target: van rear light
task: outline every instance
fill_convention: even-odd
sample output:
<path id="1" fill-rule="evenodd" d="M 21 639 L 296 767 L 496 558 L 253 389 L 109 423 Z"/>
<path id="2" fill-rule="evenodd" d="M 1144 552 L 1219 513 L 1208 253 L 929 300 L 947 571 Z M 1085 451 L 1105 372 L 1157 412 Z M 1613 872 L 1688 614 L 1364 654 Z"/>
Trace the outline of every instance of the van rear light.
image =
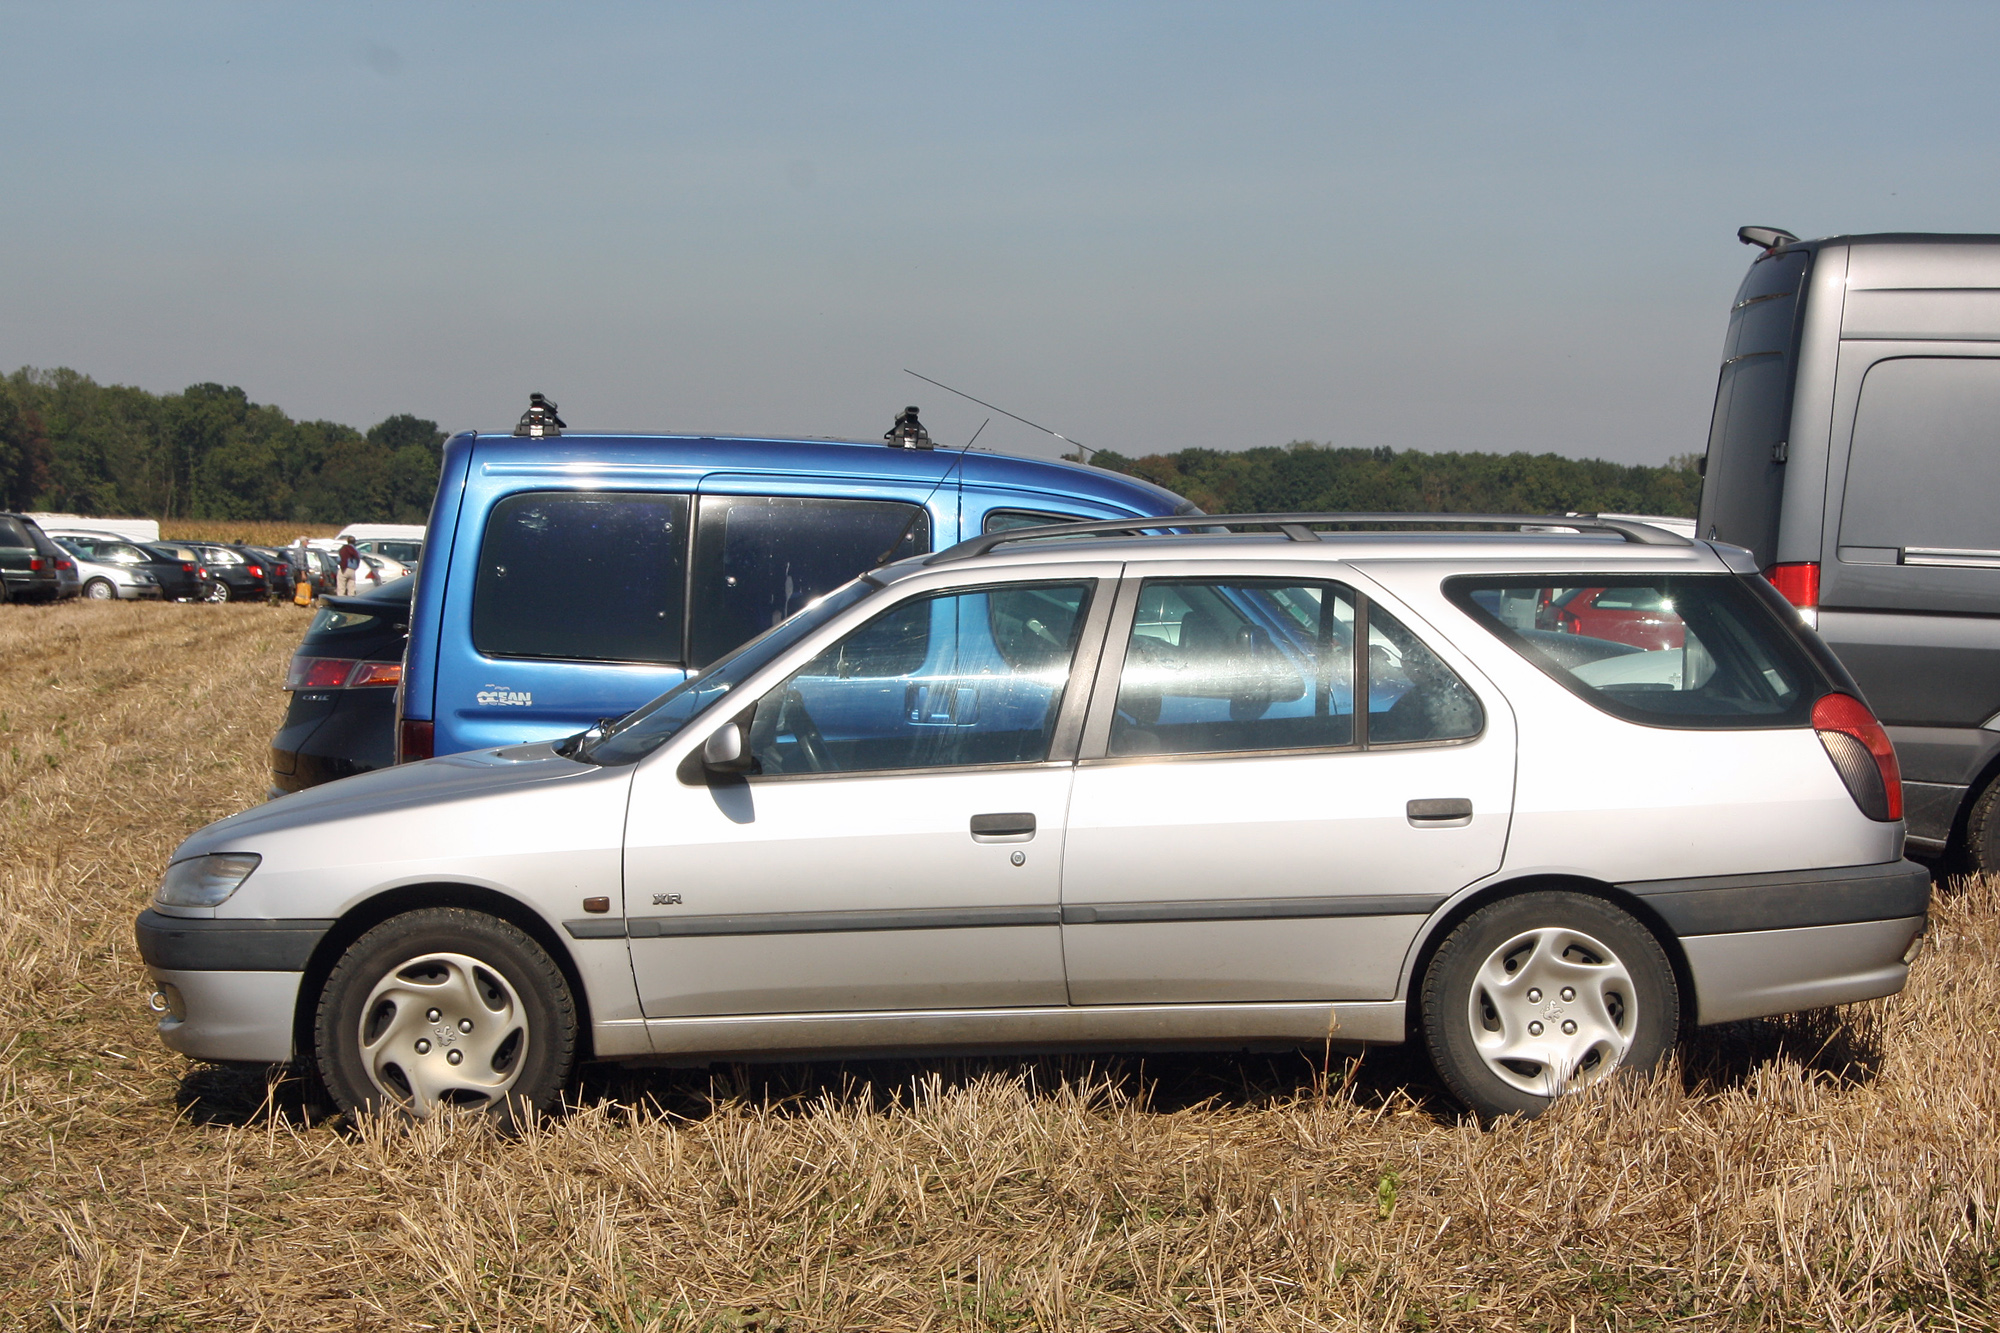
<path id="1" fill-rule="evenodd" d="M 1776 563 L 1765 571 L 1765 577 L 1787 601 L 1800 611 L 1801 619 L 1810 627 L 1816 628 L 1819 598 L 1820 566 L 1817 562 Z"/>
<path id="2" fill-rule="evenodd" d="M 433 757 L 434 741 L 434 722 L 400 718 L 398 730 L 397 763 L 410 762 Z"/>
<path id="3" fill-rule="evenodd" d="M 1835 693 L 1822 696 L 1814 705 L 1811 721 L 1825 750 L 1858 807 L 1870 819 L 1887 822 L 1904 817 L 1899 767 L 1893 747 L 1883 728 L 1863 702 L 1849 695 Z"/>

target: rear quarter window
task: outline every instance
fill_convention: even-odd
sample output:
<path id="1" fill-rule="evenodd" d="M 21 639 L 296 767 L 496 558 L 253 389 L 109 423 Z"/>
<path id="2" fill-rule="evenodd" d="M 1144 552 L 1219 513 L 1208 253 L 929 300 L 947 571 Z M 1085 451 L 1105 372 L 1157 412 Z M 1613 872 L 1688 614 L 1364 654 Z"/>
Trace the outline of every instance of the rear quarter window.
<path id="1" fill-rule="evenodd" d="M 1605 712 L 1642 725 L 1684 729 L 1759 729 L 1804 726 L 1825 680 L 1791 630 L 1747 582 L 1729 574 L 1635 576 L 1623 571 L 1615 575 L 1507 576 L 1454 578 L 1444 584 L 1447 596 L 1487 629 L 1567 689 Z M 1491 607 L 1531 601 L 1543 609 L 1535 627 L 1501 619 Z"/>
<path id="2" fill-rule="evenodd" d="M 607 492 L 559 492 L 514 494 L 493 507 L 483 535 L 472 609 L 472 635 L 475 648 L 486 656 L 676 664 L 682 660 L 685 597 L 688 497 L 674 494 Z"/>

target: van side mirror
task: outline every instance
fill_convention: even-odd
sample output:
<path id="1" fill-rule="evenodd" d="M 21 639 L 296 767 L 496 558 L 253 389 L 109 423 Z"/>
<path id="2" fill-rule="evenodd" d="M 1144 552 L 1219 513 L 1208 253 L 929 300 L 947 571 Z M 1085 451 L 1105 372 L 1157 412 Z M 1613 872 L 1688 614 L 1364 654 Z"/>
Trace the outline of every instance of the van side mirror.
<path id="1" fill-rule="evenodd" d="M 754 763 L 741 722 L 733 720 L 709 736 L 703 746 L 701 753 L 703 767 L 712 772 L 738 774 L 749 771 Z"/>

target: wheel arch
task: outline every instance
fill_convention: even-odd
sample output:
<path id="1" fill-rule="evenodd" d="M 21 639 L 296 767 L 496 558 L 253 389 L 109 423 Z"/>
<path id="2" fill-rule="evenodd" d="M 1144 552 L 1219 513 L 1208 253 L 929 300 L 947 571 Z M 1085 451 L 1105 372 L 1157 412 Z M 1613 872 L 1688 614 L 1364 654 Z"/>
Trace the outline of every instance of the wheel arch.
<path id="1" fill-rule="evenodd" d="M 400 886 L 369 897 L 341 916 L 316 945 L 304 971 L 293 1016 L 293 1050 L 299 1058 L 312 1049 L 317 1010 L 327 978 L 349 946 L 369 930 L 389 919 L 414 911 L 438 907 L 458 908 L 482 913 L 515 925 L 542 947 L 561 970 L 577 1007 L 581 1059 L 594 1058 L 595 1050 L 589 996 L 569 949 L 549 923 L 526 903 L 491 888 L 459 882 L 432 882 Z"/>
<path id="2" fill-rule="evenodd" d="M 1405 1001 L 1406 1040 L 1420 1041 L 1418 996 L 1433 957 L 1452 931 L 1466 918 L 1491 903 L 1537 891 L 1569 891 L 1601 899 L 1634 917 L 1658 941 L 1672 968 L 1681 999 L 1679 1021 L 1681 1036 L 1691 1029 L 1699 1001 L 1692 973 L 1678 934 L 1640 896 L 1606 882 L 1572 874 L 1542 873 L 1486 884 L 1465 893 L 1436 911 L 1425 923 L 1411 947 L 1398 995 Z"/>

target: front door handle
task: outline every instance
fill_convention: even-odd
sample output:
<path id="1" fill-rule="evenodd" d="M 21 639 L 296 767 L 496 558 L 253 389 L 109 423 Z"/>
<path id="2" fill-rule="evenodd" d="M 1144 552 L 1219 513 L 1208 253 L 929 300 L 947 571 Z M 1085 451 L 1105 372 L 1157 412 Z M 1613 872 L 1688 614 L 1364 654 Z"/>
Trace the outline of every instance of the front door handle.
<path id="1" fill-rule="evenodd" d="M 975 814 L 970 819 L 970 832 L 974 841 L 983 843 L 1002 842 L 1023 842 L 1033 839 L 1036 829 L 1036 816 L 1030 812 Z"/>
<path id="2" fill-rule="evenodd" d="M 1406 813 L 1408 820 L 1413 826 L 1425 828 L 1440 828 L 1461 827 L 1469 824 L 1473 814 L 1472 801 L 1463 798 L 1414 799 L 1407 802 Z"/>

